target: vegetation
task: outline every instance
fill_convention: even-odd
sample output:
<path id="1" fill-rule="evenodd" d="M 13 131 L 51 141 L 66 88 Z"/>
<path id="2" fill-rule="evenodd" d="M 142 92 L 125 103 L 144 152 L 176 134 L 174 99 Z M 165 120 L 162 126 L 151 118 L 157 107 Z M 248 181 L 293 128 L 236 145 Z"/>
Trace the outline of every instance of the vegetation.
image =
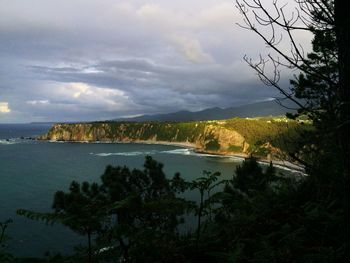
<path id="1" fill-rule="evenodd" d="M 6 231 L 8 227 L 12 222 L 11 218 L 3 222 L 0 222 L 0 262 L 11 262 L 13 259 L 12 255 L 6 252 L 6 242 L 8 238 L 6 234 Z"/>
<path id="2" fill-rule="evenodd" d="M 273 146 L 287 153 L 293 151 L 297 150 L 294 142 L 299 140 L 304 131 L 311 130 L 314 128 L 309 124 L 302 124 L 298 121 L 290 120 L 282 117 L 266 118 L 254 118 L 246 119 L 236 118 L 225 121 L 224 127 L 230 129 L 235 130 L 245 138 L 251 147 L 251 151 L 252 153 L 263 145 L 269 143 Z M 265 155 L 260 155 L 258 152 L 258 156 L 267 156 Z"/>
<path id="3" fill-rule="evenodd" d="M 123 262 L 313 262 L 342 262 L 344 253 L 343 245 L 344 235 L 341 222 L 342 211 L 337 199 L 330 197 L 319 203 L 319 193 L 309 190 L 313 184 L 308 177 L 295 178 L 277 174 L 272 164 L 263 170 L 254 157 L 250 157 L 237 167 L 231 180 L 220 180 L 220 174 L 204 171 L 202 176 L 189 183 L 176 173 L 170 180 L 165 176 L 162 165 L 150 157 L 146 157 L 144 170 L 131 170 L 126 167 L 119 167 L 108 166 L 102 176 L 100 185 L 73 182 L 68 192 L 57 192 L 54 197 L 54 204 L 60 204 L 63 199 L 68 205 L 62 217 L 57 217 L 57 206 L 53 206 L 55 212 L 48 214 L 21 210 L 17 212 L 30 218 L 62 223 L 81 234 L 86 235 L 86 229 L 94 229 L 95 233 L 92 244 L 87 241 L 87 249 L 70 257 L 55 256 L 47 258 L 45 262 Z M 194 202 L 181 198 L 183 191 L 193 191 L 198 194 L 198 201 Z M 105 204 L 94 206 L 94 215 L 88 215 L 92 204 L 96 204 L 103 199 Z M 78 203 L 83 204 L 76 210 L 68 210 Z M 75 217 L 75 224 L 70 224 L 64 221 Z M 23 259 L 17 262 L 30 262 Z M 193 223 L 187 224 L 185 218 Z"/>
<path id="4" fill-rule="evenodd" d="M 266 45 L 276 52 L 277 56 L 269 55 L 268 60 L 262 57 L 256 62 L 246 59 L 249 65 L 255 70 L 262 81 L 267 85 L 276 88 L 287 99 L 294 102 L 298 110 L 297 114 L 289 114 L 288 117 L 295 118 L 306 115 L 313 123 L 314 129 L 305 132 L 295 143 L 303 149 L 289 153 L 293 158 L 303 163 L 309 176 L 307 189 L 318 194 L 304 195 L 304 207 L 312 208 L 312 214 L 319 216 L 322 212 L 332 223 L 337 222 L 345 229 L 345 236 L 337 227 L 332 228 L 332 234 L 342 241 L 338 244 L 323 236 L 318 238 L 330 247 L 324 247 L 316 242 L 312 242 L 323 254 L 318 256 L 318 260 L 326 262 L 337 261 L 335 256 L 344 253 L 342 259 L 338 258 L 338 262 L 343 261 L 350 262 L 350 186 L 350 166 L 348 159 L 350 152 L 350 144 L 349 140 L 350 126 L 349 118 L 350 114 L 350 21 L 344 1 L 338 0 L 295 1 L 297 6 L 296 11 L 291 14 L 285 13 L 285 6 L 277 1 L 273 2 L 274 9 L 272 13 L 261 0 L 237 0 L 237 6 L 244 18 L 244 27 L 254 32 L 263 39 Z M 312 52 L 306 54 L 295 38 L 298 31 L 307 31 L 313 34 L 312 47 Z M 279 82 L 281 75 L 280 66 L 298 71 L 290 86 L 283 85 Z M 283 37 L 276 36 L 282 32 L 287 40 L 288 45 L 291 44 L 291 49 L 287 52 L 283 47 Z M 314 225 L 321 235 L 326 233 L 328 229 Z M 307 221 L 310 214 L 302 214 L 303 220 Z M 309 259 L 316 260 L 316 255 L 312 254 Z M 266 71 L 272 68 L 272 74 Z M 269 61 L 272 67 L 268 66 Z"/>
<path id="5" fill-rule="evenodd" d="M 88 236 L 88 248 L 86 253 L 76 255 L 77 262 L 84 260 L 91 262 L 106 260 L 112 262 L 122 260 L 126 262 L 162 262 L 177 261 L 175 256 L 179 248 L 174 245 L 182 242 L 182 238 L 179 234 L 178 227 L 187 211 L 191 211 L 196 207 L 194 203 L 176 196 L 189 188 L 190 184 L 186 182 L 177 173 L 171 180 L 167 179 L 163 171 L 163 165 L 157 162 L 148 156 L 145 161 L 144 170 L 132 169 L 125 167 L 117 167 L 107 166 L 105 171 L 101 178 L 102 184 L 84 182 L 80 184 L 72 181 L 68 194 L 60 190 L 55 194 L 53 204 L 54 213 L 40 213 L 18 209 L 18 214 L 23 215 L 29 218 L 54 223 L 62 223 L 79 234 Z M 91 237 L 95 236 L 95 241 L 92 247 Z"/>
<path id="6" fill-rule="evenodd" d="M 266 157 L 271 151 L 271 146 L 268 150 L 265 145 L 267 144 L 286 153 L 296 150 L 294 141 L 298 140 L 303 131 L 312 129 L 311 125 L 288 119 L 284 117 L 271 117 L 267 118 L 237 118 L 220 121 L 175 122 L 153 122 L 141 123 L 131 122 L 127 123 L 113 122 L 100 122 L 84 124 L 60 124 L 53 126 L 45 138 L 50 139 L 55 138 L 59 140 L 84 141 L 154 141 L 192 143 L 201 150 L 213 152 L 224 152 L 241 153 L 245 150 L 240 140 L 224 142 L 231 145 L 223 145 L 220 137 L 222 132 L 228 132 L 237 133 L 247 145 L 250 145 L 249 152 L 261 157 Z"/>
<path id="7" fill-rule="evenodd" d="M 61 191 L 56 192 L 52 207 L 55 211 L 55 216 L 61 219 L 61 222 L 77 233 L 83 235 L 87 235 L 88 239 L 88 262 L 92 262 L 92 252 L 91 241 L 92 235 L 101 231 L 106 209 L 106 200 L 104 195 L 102 195 L 101 190 L 96 183 L 90 185 L 87 181 L 81 185 L 74 181 L 70 184 L 69 193 L 65 193 Z"/>
<path id="8" fill-rule="evenodd" d="M 131 170 L 126 167 L 116 167 L 108 166 L 101 177 L 102 185 L 72 182 L 68 192 L 58 191 L 54 196 L 53 207 L 54 213 L 43 213 L 21 210 L 17 213 L 29 218 L 54 223 L 61 223 L 82 235 L 88 235 L 87 250 L 70 257 L 65 258 L 57 256 L 48 258 L 48 262 L 79 262 L 86 260 L 90 262 L 195 262 L 206 258 L 214 262 L 223 256 L 213 255 L 223 253 L 226 247 L 216 243 L 221 239 L 212 239 L 209 244 L 206 239 L 215 233 L 215 229 L 222 226 L 220 221 L 223 217 L 223 212 L 228 213 L 227 196 L 231 194 L 233 186 L 243 195 L 251 195 L 251 191 L 259 193 L 272 186 L 276 172 L 272 166 L 263 171 L 254 158 L 249 159 L 236 169 L 236 174 L 232 180 L 226 181 L 220 180 L 220 173 L 203 172 L 203 176 L 198 178 L 191 182 L 185 181 L 178 173 L 171 179 L 167 179 L 163 171 L 163 165 L 157 162 L 148 156 L 145 160 L 144 170 Z M 185 232 L 179 231 L 179 227 L 185 222 L 184 217 L 197 217 L 195 229 L 190 232 L 191 227 Z M 199 192 L 198 202 L 187 201 L 179 196 L 185 191 Z M 210 243 L 216 244 L 216 250 L 207 250 Z M 219 191 L 219 184 L 226 184 L 224 191 Z M 93 244 L 90 239 L 95 232 Z M 252 175 L 253 170 L 257 171 Z M 232 211 L 236 210 L 231 206 Z"/>
<path id="9" fill-rule="evenodd" d="M 238 131 L 255 148 L 268 142 L 276 144 L 276 139 L 280 134 L 293 139 L 296 148 L 287 150 L 291 156 L 305 165 L 308 176 L 300 177 L 289 177 L 277 174 L 272 164 L 264 170 L 252 156 L 237 167 L 231 180 L 221 181 L 218 173 L 203 172 L 203 176 L 191 182 L 187 182 L 178 173 L 170 180 L 164 174 L 162 165 L 148 156 L 145 161 L 144 170 L 130 170 L 126 167 L 107 167 L 101 178 L 102 185 L 73 183 L 68 193 L 57 192 L 54 199 L 54 213 L 44 214 L 21 210 L 17 212 L 30 218 L 62 223 L 81 234 L 86 234 L 88 229 L 96 234 L 94 242 L 85 254 L 64 258 L 52 258 L 50 262 L 80 262 L 87 259 L 96 262 L 291 262 L 349 262 L 350 256 L 350 196 L 349 141 L 350 91 L 350 44 L 350 18 L 346 12 L 345 2 L 340 0 L 296 1 L 301 11 L 291 18 L 287 18 L 282 7 L 277 7 L 277 1 L 273 2 L 277 13 L 274 17 L 259 0 L 237 1 L 249 29 L 261 36 L 268 45 L 286 60 L 287 64 L 269 56 L 275 67 L 275 76 L 271 79 L 264 73 L 266 61 L 262 60 L 256 64 L 247 60 L 266 84 L 273 86 L 299 106 L 298 114 L 289 116 L 293 118 L 307 115 L 314 125 L 309 129 L 297 132 L 298 126 L 295 121 L 257 119 L 247 120 L 235 119 L 222 122 L 202 122 L 197 126 L 181 124 L 159 124 L 149 123 L 145 126 L 139 126 L 146 139 L 157 130 L 160 139 L 176 135 L 173 126 L 186 125 L 186 132 L 200 132 L 204 125 L 221 126 Z M 314 34 L 313 51 L 305 58 L 293 38 L 292 30 L 308 30 Z M 282 64 L 301 71 L 292 82 L 290 93 L 278 85 L 279 73 L 277 69 Z M 276 26 L 285 31 L 292 44 L 292 56 L 282 52 L 274 35 Z M 180 226 L 185 220 L 186 214 L 196 218 L 196 230 L 180 231 Z M 199 192 L 198 202 L 192 202 L 181 198 L 181 194 L 189 190 Z M 250 13 L 259 25 L 273 28 L 272 38 L 266 38 L 253 22 Z M 217 147 L 215 137 L 208 136 L 206 142 L 209 148 Z M 74 218 L 82 223 L 78 227 L 68 219 Z M 129 127 L 124 128 L 129 134 L 138 134 Z M 78 203 L 83 205 L 76 210 L 72 208 Z M 95 209 L 96 216 L 91 214 L 90 207 Z M 220 191 L 219 184 L 224 184 L 224 189 Z M 104 204 L 94 205 L 102 199 Z M 111 124 L 111 132 L 117 127 Z"/>

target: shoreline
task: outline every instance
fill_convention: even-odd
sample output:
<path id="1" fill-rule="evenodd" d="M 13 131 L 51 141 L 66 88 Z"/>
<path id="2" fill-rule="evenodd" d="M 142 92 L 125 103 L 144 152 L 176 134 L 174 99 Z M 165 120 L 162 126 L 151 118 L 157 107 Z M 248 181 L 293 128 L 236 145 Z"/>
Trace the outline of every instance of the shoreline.
<path id="1" fill-rule="evenodd" d="M 241 159 L 242 161 L 250 155 L 242 153 L 233 153 L 221 152 L 204 151 L 203 149 L 199 149 L 194 143 L 186 142 L 179 142 L 157 141 L 142 140 L 132 141 L 70 141 L 48 140 L 39 140 L 40 141 L 46 141 L 54 143 L 79 143 L 104 144 L 102 143 L 109 144 L 140 144 L 157 145 L 161 145 L 176 146 L 184 148 L 190 148 L 194 153 L 206 155 L 210 156 L 227 157 L 231 157 L 237 159 Z M 281 169 L 293 171 L 304 174 L 305 170 L 304 167 L 287 161 L 281 160 L 270 160 L 259 157 L 256 157 L 258 163 L 266 165 L 270 164 L 270 161 L 276 167 Z"/>
<path id="2" fill-rule="evenodd" d="M 269 165 L 271 161 L 273 165 L 281 169 L 289 170 L 297 172 L 302 173 L 304 174 L 305 170 L 303 166 L 295 164 L 291 162 L 284 160 L 270 160 L 263 158 L 259 157 L 255 157 L 258 163 L 266 165 Z M 214 155 L 226 157 L 233 157 L 237 159 L 241 159 L 244 160 L 244 159 L 249 157 L 249 155 L 242 153 L 220 153 L 201 151 L 197 151 L 195 150 L 196 153 L 198 153 L 210 155 Z"/>

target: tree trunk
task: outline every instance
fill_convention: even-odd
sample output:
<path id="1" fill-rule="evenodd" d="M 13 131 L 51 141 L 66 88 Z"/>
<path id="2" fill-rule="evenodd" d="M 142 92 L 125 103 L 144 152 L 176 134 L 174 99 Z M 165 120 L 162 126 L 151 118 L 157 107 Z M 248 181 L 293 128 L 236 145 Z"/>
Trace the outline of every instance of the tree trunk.
<path id="1" fill-rule="evenodd" d="M 201 226 L 201 219 L 203 207 L 203 205 L 204 191 L 201 191 L 200 194 L 201 194 L 200 205 L 198 212 L 198 216 L 197 229 L 197 238 L 196 243 L 197 253 L 198 251 L 198 245 L 200 236 Z"/>
<path id="2" fill-rule="evenodd" d="M 347 1 L 343 0 L 334 0 L 335 8 L 335 13 L 336 31 L 339 61 L 339 83 L 341 103 L 339 131 L 338 135 L 341 149 L 342 167 L 344 186 L 344 204 L 346 235 L 346 254 L 348 262 L 350 262 L 350 163 L 349 159 L 350 155 L 350 17 L 348 13 Z"/>
<path id="3" fill-rule="evenodd" d="M 92 261 L 92 255 L 91 240 L 91 231 L 89 230 L 87 231 L 88 239 L 88 262 L 91 263 Z"/>
<path id="4" fill-rule="evenodd" d="M 129 253 L 128 255 L 129 246 L 124 243 L 126 242 L 124 242 L 122 237 L 118 237 L 118 240 L 123 251 L 124 262 L 129 262 Z"/>

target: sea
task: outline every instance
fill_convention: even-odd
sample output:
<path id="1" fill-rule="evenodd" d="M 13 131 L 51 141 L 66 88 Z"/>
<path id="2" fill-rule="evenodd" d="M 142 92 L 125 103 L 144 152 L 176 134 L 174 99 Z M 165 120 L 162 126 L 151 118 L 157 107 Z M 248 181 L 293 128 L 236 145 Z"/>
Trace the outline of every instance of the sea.
<path id="1" fill-rule="evenodd" d="M 158 161 L 164 164 L 164 171 L 170 179 L 177 171 L 187 180 L 192 180 L 201 176 L 203 171 L 220 172 L 222 179 L 231 179 L 236 166 L 243 162 L 240 158 L 209 155 L 196 153 L 192 149 L 171 145 L 141 144 L 127 143 L 73 143 L 37 141 L 30 139 L 47 132 L 50 127 L 50 124 L 0 124 L 0 223 L 9 218 L 13 220 L 6 230 L 6 234 L 9 238 L 7 242 L 7 251 L 18 257 L 42 257 L 46 253 L 68 255 L 74 251 L 74 247 L 81 245 L 86 246 L 86 238 L 78 235 L 60 224 L 50 225 L 25 218 L 16 214 L 16 209 L 24 209 L 41 212 L 52 212 L 51 206 L 55 192 L 59 190 L 67 191 L 72 180 L 80 182 L 86 181 L 99 183 L 106 165 L 125 166 L 142 169 L 145 157 L 149 155 Z M 190 199 L 196 198 L 196 193 L 191 193 Z"/>

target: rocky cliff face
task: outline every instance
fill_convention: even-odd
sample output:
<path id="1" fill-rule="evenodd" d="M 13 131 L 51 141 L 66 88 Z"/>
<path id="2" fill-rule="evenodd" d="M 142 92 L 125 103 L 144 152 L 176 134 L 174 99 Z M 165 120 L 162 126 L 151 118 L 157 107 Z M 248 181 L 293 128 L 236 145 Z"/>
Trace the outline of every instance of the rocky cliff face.
<path id="1" fill-rule="evenodd" d="M 218 153 L 228 153 L 233 152 L 248 153 L 249 144 L 243 136 L 234 130 L 206 122 L 172 123 L 125 123 L 110 122 L 106 123 L 88 123 L 66 124 L 56 124 L 52 126 L 48 133 L 37 138 L 40 140 L 65 141 L 84 141 L 91 142 L 95 141 L 116 142 L 165 142 L 178 143 L 190 145 L 202 151 Z"/>
<path id="2" fill-rule="evenodd" d="M 244 154 L 253 154 L 258 157 L 276 159 L 286 159 L 288 156 L 284 153 L 297 152 L 296 145 L 292 142 L 299 141 L 305 129 L 312 129 L 311 125 L 300 124 L 296 121 L 288 120 L 284 118 L 274 118 L 235 118 L 226 120 L 216 121 L 176 122 L 99 122 L 67 124 L 56 124 L 52 126 L 48 133 L 37 138 L 41 140 L 66 141 L 83 141 L 92 142 L 96 141 L 107 142 L 133 142 L 176 143 L 194 147 L 200 151 L 212 153 L 225 154 L 239 153 Z"/>

